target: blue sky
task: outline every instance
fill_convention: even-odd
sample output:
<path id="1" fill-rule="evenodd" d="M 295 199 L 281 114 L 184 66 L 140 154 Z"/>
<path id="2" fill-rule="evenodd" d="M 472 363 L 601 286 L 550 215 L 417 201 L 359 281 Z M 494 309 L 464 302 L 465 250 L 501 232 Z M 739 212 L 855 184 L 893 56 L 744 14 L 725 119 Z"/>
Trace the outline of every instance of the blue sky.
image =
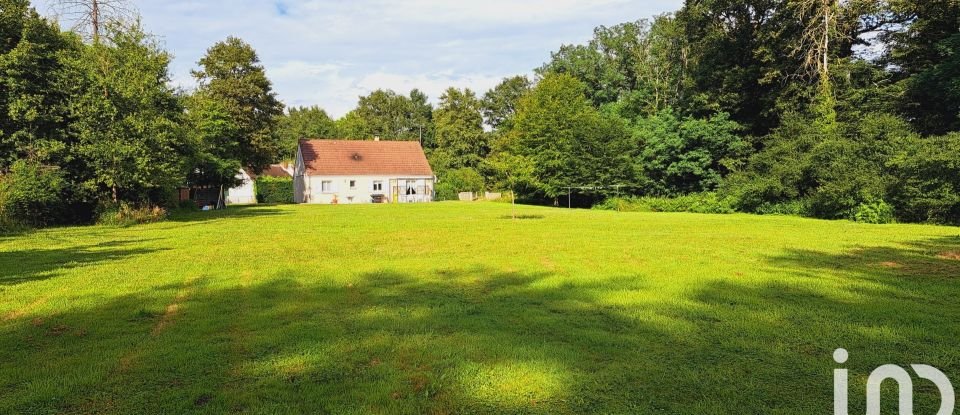
<path id="1" fill-rule="evenodd" d="M 135 4 L 147 30 L 157 35 L 175 56 L 172 68 L 175 83 L 186 88 L 194 86 L 189 72 L 210 45 L 231 35 L 240 37 L 255 47 L 280 98 L 288 105 L 320 105 L 336 118 L 354 107 L 358 97 L 378 88 L 386 88 L 405 93 L 416 87 L 426 92 L 433 102 L 448 86 L 469 87 L 481 93 L 496 84 L 503 77 L 518 74 L 529 74 L 563 44 L 581 43 L 589 39 L 595 26 L 615 24 L 677 10 L 683 0 L 495 0 L 473 1 L 411 0 L 401 1 L 369 0 L 339 1 L 300 0 L 136 0 Z M 41 1 L 37 8 L 44 12 L 47 8 Z"/>

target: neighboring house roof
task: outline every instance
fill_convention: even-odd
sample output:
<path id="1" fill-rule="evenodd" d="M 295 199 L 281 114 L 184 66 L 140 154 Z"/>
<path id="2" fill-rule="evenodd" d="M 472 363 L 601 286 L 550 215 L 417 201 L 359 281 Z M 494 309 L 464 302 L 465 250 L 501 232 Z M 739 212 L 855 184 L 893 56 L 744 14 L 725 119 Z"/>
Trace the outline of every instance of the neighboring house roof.
<path id="1" fill-rule="evenodd" d="M 289 178 L 293 176 L 281 165 L 279 164 L 272 164 L 259 175 L 264 176 L 282 178 Z"/>
<path id="2" fill-rule="evenodd" d="M 335 140 L 317 139 L 315 140 L 301 140 L 299 143 L 304 165 L 308 175 L 360 175 L 393 174 L 433 176 L 433 172 L 418 141 L 387 141 Z"/>

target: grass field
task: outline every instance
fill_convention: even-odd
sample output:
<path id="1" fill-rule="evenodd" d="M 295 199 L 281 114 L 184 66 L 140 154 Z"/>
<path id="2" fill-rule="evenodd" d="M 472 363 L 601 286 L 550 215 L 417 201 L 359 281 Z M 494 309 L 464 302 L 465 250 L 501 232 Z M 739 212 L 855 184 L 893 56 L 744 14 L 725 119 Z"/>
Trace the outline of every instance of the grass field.
<path id="1" fill-rule="evenodd" d="M 960 386 L 960 232 L 957 228 L 911 225 L 864 225 L 783 217 L 615 212 L 516 207 L 525 219 L 510 219 L 511 205 L 490 203 L 437 203 L 417 205 L 318 206 L 268 206 L 195 213 L 162 223 L 125 228 L 71 227 L 0 239 L 0 413 L 145 413 L 232 412 L 255 413 L 600 413 L 797 414 L 832 413 L 833 368 L 850 368 L 851 413 L 863 413 L 866 376 L 880 364 L 926 363 L 940 368 Z M 933 384 L 915 380 L 917 413 L 935 413 L 940 401 Z M 850 362 L 839 366 L 830 357 L 837 346 L 850 350 Z"/>

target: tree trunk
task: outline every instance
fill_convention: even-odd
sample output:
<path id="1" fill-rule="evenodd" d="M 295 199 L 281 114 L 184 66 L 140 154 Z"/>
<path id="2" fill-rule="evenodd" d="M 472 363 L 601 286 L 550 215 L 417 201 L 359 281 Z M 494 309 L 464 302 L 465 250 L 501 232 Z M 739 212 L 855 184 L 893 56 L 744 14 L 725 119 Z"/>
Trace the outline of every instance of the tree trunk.
<path id="1" fill-rule="evenodd" d="M 99 43 L 100 27 L 100 21 L 99 0 L 92 0 L 91 15 L 91 24 L 93 33 L 92 33 L 94 45 L 95 44 Z"/>

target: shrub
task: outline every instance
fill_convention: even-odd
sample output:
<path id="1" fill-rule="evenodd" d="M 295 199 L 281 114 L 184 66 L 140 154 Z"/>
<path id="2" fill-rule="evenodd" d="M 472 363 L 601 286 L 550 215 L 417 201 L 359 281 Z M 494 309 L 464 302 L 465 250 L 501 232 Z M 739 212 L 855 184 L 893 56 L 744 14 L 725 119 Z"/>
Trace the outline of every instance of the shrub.
<path id="1" fill-rule="evenodd" d="M 943 136 L 926 138 L 913 147 L 894 158 L 886 164 L 896 179 L 888 185 L 886 198 L 895 206 L 897 219 L 901 221 L 914 222 L 928 222 L 950 224 L 960 224 L 960 133 L 953 133 Z"/>
<path id="2" fill-rule="evenodd" d="M 109 205 L 102 207 L 98 218 L 97 223 L 101 225 L 116 226 L 129 226 L 139 224 L 158 222 L 164 220 L 167 216 L 167 211 L 159 206 L 152 206 L 134 207 L 122 201 L 119 205 Z"/>
<path id="3" fill-rule="evenodd" d="M 894 222 L 894 210 L 892 206 L 881 200 L 876 202 L 862 203 L 853 210 L 851 215 L 851 219 L 857 222 L 875 224 L 886 224 Z"/>
<path id="4" fill-rule="evenodd" d="M 264 176 L 256 179 L 256 197 L 258 203 L 272 203 L 281 204 L 294 202 L 294 195 L 293 180 L 290 178 L 283 178 Z"/>
<path id="5" fill-rule="evenodd" d="M 783 215 L 808 216 L 810 211 L 808 202 L 804 200 L 792 200 L 775 203 L 764 202 L 751 211 L 751 212 L 762 215 Z"/>
<path id="6" fill-rule="evenodd" d="M 448 171 L 447 173 L 442 175 L 436 186 L 436 196 L 437 200 L 458 200 L 458 192 L 480 192 L 484 189 L 485 185 L 482 175 L 472 168 L 462 168 Z"/>
<path id="7" fill-rule="evenodd" d="M 34 226 L 43 226 L 61 222 L 65 211 L 65 203 L 62 196 L 66 186 L 66 182 L 59 168 L 47 166 L 24 160 L 18 160 L 11 167 L 10 173 L 0 181 L 0 211 L 6 223 Z"/>
<path id="8" fill-rule="evenodd" d="M 196 201 L 192 200 L 183 200 L 176 203 L 176 210 L 186 212 L 199 211 L 200 209 Z"/>
<path id="9" fill-rule="evenodd" d="M 641 212 L 681 212 L 726 214 L 735 212 L 732 199 L 727 197 L 721 197 L 717 193 L 710 192 L 706 193 L 697 193 L 671 198 L 643 197 L 609 198 L 603 202 L 593 207 L 596 209 Z"/>

